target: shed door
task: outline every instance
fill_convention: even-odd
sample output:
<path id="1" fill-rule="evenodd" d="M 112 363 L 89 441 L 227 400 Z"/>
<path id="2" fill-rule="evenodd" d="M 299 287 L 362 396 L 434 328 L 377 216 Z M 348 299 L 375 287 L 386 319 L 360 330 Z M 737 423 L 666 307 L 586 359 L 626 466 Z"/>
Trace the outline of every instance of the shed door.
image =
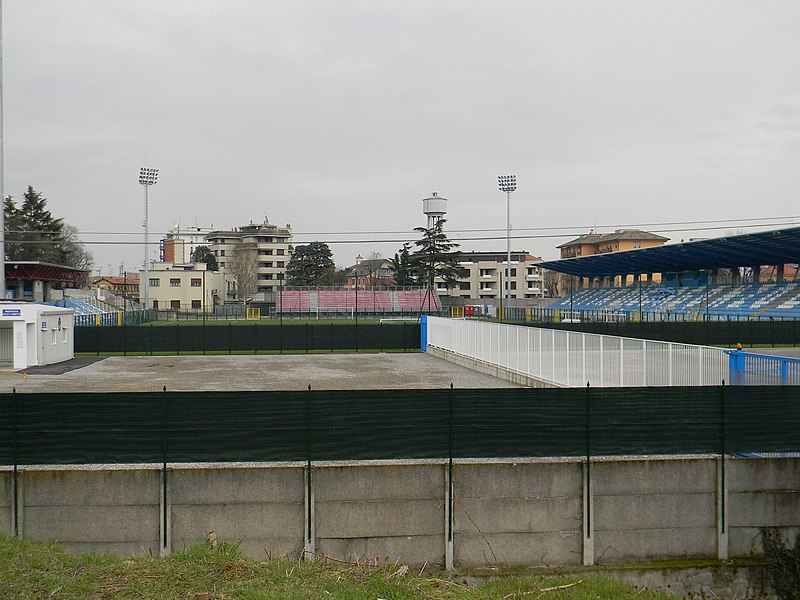
<path id="1" fill-rule="evenodd" d="M 0 327 L 0 362 L 13 362 L 13 327 Z"/>

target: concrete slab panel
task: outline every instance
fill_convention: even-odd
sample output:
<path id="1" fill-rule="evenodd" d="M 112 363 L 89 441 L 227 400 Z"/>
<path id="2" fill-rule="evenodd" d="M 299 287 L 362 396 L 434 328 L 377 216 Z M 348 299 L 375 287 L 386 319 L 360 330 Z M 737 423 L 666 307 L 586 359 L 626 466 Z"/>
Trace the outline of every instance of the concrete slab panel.
<path id="1" fill-rule="evenodd" d="M 729 530 L 729 555 L 732 557 L 749 557 L 755 555 L 763 555 L 763 548 L 759 528 L 755 527 L 731 527 Z M 782 528 L 781 533 L 786 541 L 793 542 L 800 534 L 800 526 Z"/>
<path id="2" fill-rule="evenodd" d="M 483 498 L 492 497 L 497 498 L 564 497 L 580 497 L 582 486 L 582 464 L 576 463 L 490 464 L 457 465 L 454 470 L 455 498 Z"/>
<path id="3" fill-rule="evenodd" d="M 582 499 L 578 497 L 572 498 L 548 498 L 513 498 L 457 499 L 454 509 L 454 528 L 457 533 L 483 533 L 566 532 L 580 531 L 581 525 Z"/>
<path id="4" fill-rule="evenodd" d="M 392 563 L 397 562 L 415 566 L 420 566 L 426 563 L 431 567 L 444 565 L 444 536 L 426 536 L 375 537 L 365 538 L 318 538 L 317 543 L 317 554 L 321 557 L 331 557 L 339 560 L 354 561 L 376 561 L 380 563 Z"/>
<path id="5" fill-rule="evenodd" d="M 68 505 L 56 506 L 25 506 L 22 515 L 22 530 L 24 537 L 39 541 L 47 540 L 68 544 L 82 542 L 147 544 L 155 540 L 157 545 L 159 538 L 160 511 L 158 505 L 138 505 L 134 506 L 114 505 L 103 506 L 95 504 L 83 506 Z"/>
<path id="6" fill-rule="evenodd" d="M 416 536 L 442 532 L 444 536 L 444 507 L 440 500 L 381 501 L 315 502 L 316 531 L 318 538 L 348 538 Z"/>
<path id="7" fill-rule="evenodd" d="M 267 502 L 303 502 L 305 491 L 303 468 L 214 468 L 212 469 L 175 469 L 169 471 L 169 485 L 171 502 L 181 504 L 217 504 L 233 501 L 241 504 Z"/>
<path id="8" fill-rule="evenodd" d="M 800 458 L 760 458 L 758 459 L 736 459 L 726 461 L 726 470 L 729 492 L 780 490 L 789 490 L 800 491 Z"/>
<path id="9" fill-rule="evenodd" d="M 0 472 L 0 533 L 7 535 L 13 535 L 12 510 L 13 482 L 13 473 L 9 471 L 4 472 Z"/>
<path id="10" fill-rule="evenodd" d="M 762 491 L 740 492 L 729 495 L 728 522 L 730 527 L 785 527 L 800 526 L 800 490 L 793 491 Z"/>
<path id="11" fill-rule="evenodd" d="M 23 471 L 21 475 L 23 479 L 23 504 L 25 508 L 37 506 L 73 506 L 112 505 L 129 506 L 158 504 L 160 500 L 161 471 L 155 470 L 42 470 L 38 471 Z"/>
<path id="12" fill-rule="evenodd" d="M 443 499 L 445 494 L 444 466 L 438 465 L 366 465 L 353 467 L 326 467 L 313 469 L 314 492 L 317 503 L 332 501 L 351 501 L 420 499 L 424 500 Z"/>
<path id="13" fill-rule="evenodd" d="M 205 542 L 209 531 L 215 531 L 218 541 L 234 542 L 252 538 L 284 538 L 295 540 L 303 540 L 304 507 L 302 503 L 251 503 L 245 504 L 228 503 L 196 505 L 173 504 L 171 512 L 171 528 L 173 542 L 177 540 L 187 540 Z"/>
<path id="14" fill-rule="evenodd" d="M 649 459 L 651 460 L 632 461 L 596 462 L 591 467 L 593 479 L 592 483 L 593 493 L 597 495 L 610 495 L 663 493 L 680 490 L 680 492 L 713 492 L 716 488 L 717 480 L 716 461 L 712 459 Z"/>
<path id="15" fill-rule="evenodd" d="M 498 566 L 510 566 L 543 565 L 547 566 L 581 564 L 582 560 L 582 534 L 578 531 L 567 533 L 505 533 L 459 534 L 454 537 L 455 554 L 454 559 L 456 566 L 463 568 L 489 565 Z"/>
<path id="16" fill-rule="evenodd" d="M 634 560 L 664 559 L 669 558 L 675 559 L 693 557 L 716 557 L 717 532 L 715 526 L 706 528 L 680 529 L 647 529 L 616 531 L 596 531 L 594 537 L 596 564 L 603 564 Z"/>
<path id="17" fill-rule="evenodd" d="M 675 493 L 668 494 L 595 496 L 593 500 L 594 522 L 593 529 L 597 531 L 639 529 L 684 529 L 714 527 L 716 522 L 716 494 Z"/>

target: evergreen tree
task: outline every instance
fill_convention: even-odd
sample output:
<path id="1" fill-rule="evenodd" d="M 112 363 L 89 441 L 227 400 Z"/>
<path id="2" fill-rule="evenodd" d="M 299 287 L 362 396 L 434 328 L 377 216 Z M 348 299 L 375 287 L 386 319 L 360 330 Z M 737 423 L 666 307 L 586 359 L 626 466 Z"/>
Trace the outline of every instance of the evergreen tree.
<path id="1" fill-rule="evenodd" d="M 410 257 L 411 270 L 416 276 L 417 281 L 433 291 L 435 280 L 439 280 L 449 289 L 455 287 L 463 271 L 460 265 L 461 254 L 457 249 L 460 245 L 450 241 L 443 230 L 446 219 L 441 219 L 430 229 L 422 227 L 415 228 L 423 237 L 414 243 L 417 249 Z"/>
<path id="2" fill-rule="evenodd" d="M 288 285 L 303 286 L 328 286 L 333 285 L 336 279 L 335 266 L 330 248 L 323 242 L 313 242 L 307 245 L 296 246 L 292 257 L 287 266 L 286 276 Z"/>
<path id="3" fill-rule="evenodd" d="M 411 259 L 408 243 L 405 243 L 399 252 L 395 254 L 393 259 L 390 259 L 391 268 L 393 275 L 395 285 L 403 287 L 417 285 L 418 283 L 412 272 Z"/>
<path id="4" fill-rule="evenodd" d="M 47 200 L 40 192 L 36 192 L 30 185 L 23 196 L 23 202 L 19 211 L 21 230 L 24 236 L 22 252 L 26 257 L 17 260 L 28 260 L 45 262 L 57 264 L 64 264 L 66 257 L 66 253 L 60 242 L 64 224 L 62 219 L 55 219 L 47 208 Z"/>
<path id="5" fill-rule="evenodd" d="M 219 270 L 217 259 L 214 255 L 212 250 L 207 246 L 203 245 L 196 248 L 192 254 L 192 260 L 198 263 L 202 262 L 206 264 L 209 271 L 215 271 Z"/>
<path id="6" fill-rule="evenodd" d="M 23 196 L 23 204 L 19 207 L 11 195 L 4 198 L 5 228 L 5 241 L 6 259 L 13 261 L 37 261 L 83 269 L 89 269 L 93 262 L 93 255 L 87 251 L 79 239 L 78 231 L 75 227 L 65 224 L 62 218 L 55 218 L 47 208 L 47 199 L 39 192 L 30 185 Z"/>

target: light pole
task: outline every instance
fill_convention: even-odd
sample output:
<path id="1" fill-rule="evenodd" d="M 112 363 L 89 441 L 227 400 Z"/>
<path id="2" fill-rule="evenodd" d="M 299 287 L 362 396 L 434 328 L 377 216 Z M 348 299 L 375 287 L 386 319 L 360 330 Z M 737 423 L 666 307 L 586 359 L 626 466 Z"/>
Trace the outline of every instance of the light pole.
<path id="1" fill-rule="evenodd" d="M 0 0 L 0 199 L 4 202 L 5 198 L 4 189 L 4 147 L 3 124 L 3 62 L 2 39 L 2 0 Z M 5 235 L 2 235 L 2 240 L 0 240 L 0 300 L 5 300 L 7 295 L 5 272 Z M 5 227 L 4 210 L 0 210 L 0 233 L 5 232 Z"/>
<path id="2" fill-rule="evenodd" d="M 511 228 L 510 209 L 510 200 L 511 192 L 516 190 L 516 175 L 503 175 L 498 177 L 499 189 L 507 194 L 507 255 L 506 292 L 507 306 L 509 303 L 510 297 L 511 279 L 510 275 L 511 251 L 510 232 Z"/>
<path id="3" fill-rule="evenodd" d="M 144 186 L 144 218 L 143 222 L 144 232 L 144 274 L 143 281 L 139 283 L 144 286 L 143 309 L 148 310 L 149 271 L 148 248 L 149 227 L 148 212 L 148 191 L 149 187 L 157 183 L 158 169 L 148 168 L 140 168 L 139 184 Z"/>

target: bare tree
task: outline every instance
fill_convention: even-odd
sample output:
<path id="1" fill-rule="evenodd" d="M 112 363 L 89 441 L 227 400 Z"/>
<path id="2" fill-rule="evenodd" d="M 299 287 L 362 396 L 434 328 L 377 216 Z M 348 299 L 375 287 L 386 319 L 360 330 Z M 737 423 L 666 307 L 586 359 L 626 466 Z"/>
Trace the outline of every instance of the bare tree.
<path id="1" fill-rule="evenodd" d="M 563 275 L 558 272 L 550 270 L 543 270 L 543 280 L 546 292 L 549 296 L 554 298 L 562 296 L 563 282 Z"/>
<path id="2" fill-rule="evenodd" d="M 64 255 L 64 259 L 63 263 L 67 266 L 79 269 L 89 269 L 93 266 L 94 260 L 93 254 L 87 250 L 79 238 L 79 232 L 77 228 L 68 224 L 64 224 L 61 233 L 61 237 L 60 244 Z"/>
<path id="3" fill-rule="evenodd" d="M 254 244 L 240 244 L 234 247 L 232 259 L 228 264 L 232 274 L 237 284 L 237 295 L 245 307 L 248 299 L 256 292 L 258 273 L 258 257 L 257 250 Z"/>

